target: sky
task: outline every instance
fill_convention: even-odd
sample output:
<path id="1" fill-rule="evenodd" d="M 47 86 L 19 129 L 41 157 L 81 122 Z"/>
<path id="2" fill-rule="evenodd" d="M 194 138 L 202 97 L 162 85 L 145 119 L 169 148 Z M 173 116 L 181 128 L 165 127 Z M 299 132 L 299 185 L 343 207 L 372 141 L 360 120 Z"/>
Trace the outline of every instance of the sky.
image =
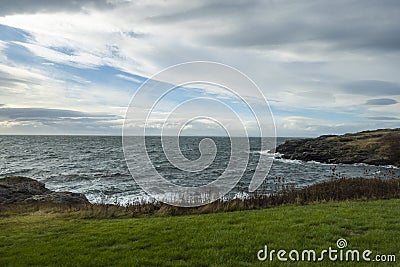
<path id="1" fill-rule="evenodd" d="M 164 1 L 91 0 L 75 1 L 26 0 L 0 1 L 0 134 L 73 134 L 120 135 L 128 106 L 132 97 L 149 80 L 159 84 L 167 82 L 151 79 L 155 74 L 173 65 L 194 61 L 212 61 L 231 66 L 248 76 L 259 88 L 267 100 L 274 119 L 278 136 L 317 136 L 323 134 L 340 134 L 372 129 L 400 127 L 400 2 L 396 0 L 278 1 Z M 242 117 L 249 135 L 256 135 L 256 122 L 234 96 L 221 89 L 198 85 L 179 88 L 167 96 L 154 113 L 147 127 L 159 130 L 163 125 L 163 118 L 187 99 L 199 97 L 214 99 L 229 106 Z M 215 106 L 213 101 L 197 102 L 171 117 L 170 128 L 181 127 L 188 114 L 199 115 L 212 110 L 216 120 L 228 117 L 229 110 Z M 217 124 L 200 118 L 185 128 L 185 134 L 218 135 L 222 128 Z M 241 87 L 244 97 L 256 108 L 260 97 Z M 242 126 L 237 122 L 225 120 L 233 131 Z M 144 123 L 126 124 L 139 132 Z M 144 104 L 131 107 L 138 113 L 145 112 Z M 157 92 L 157 84 L 153 91 L 144 92 L 150 96 Z"/>

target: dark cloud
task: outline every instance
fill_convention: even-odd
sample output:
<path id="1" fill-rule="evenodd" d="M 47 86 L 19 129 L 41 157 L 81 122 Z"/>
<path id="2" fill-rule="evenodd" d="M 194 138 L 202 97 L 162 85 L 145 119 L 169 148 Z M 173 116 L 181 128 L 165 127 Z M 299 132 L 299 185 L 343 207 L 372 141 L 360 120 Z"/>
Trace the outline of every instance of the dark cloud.
<path id="1" fill-rule="evenodd" d="M 391 105 L 396 104 L 399 102 L 393 99 L 387 98 L 381 98 L 379 99 L 370 99 L 364 104 L 369 105 Z"/>
<path id="2" fill-rule="evenodd" d="M 370 96 L 375 96 L 396 95 L 400 95 L 400 85 L 397 83 L 375 80 L 364 80 L 360 81 L 356 81 L 345 84 L 343 84 L 341 90 L 347 93 Z"/>
<path id="3" fill-rule="evenodd" d="M 78 118 L 97 118 L 99 119 L 101 118 L 112 119 L 117 117 L 113 115 L 103 114 L 92 114 L 78 111 L 57 109 L 35 108 L 0 108 L 0 118 L 10 119 L 12 120 L 19 121 L 42 120 L 48 120 L 61 119 L 61 120 L 69 118 L 69 119 Z"/>
<path id="4" fill-rule="evenodd" d="M 212 22 L 212 30 L 205 36 L 200 36 L 198 41 L 216 45 L 239 47 L 259 47 L 310 43 L 314 45 L 319 43 L 324 49 L 351 50 L 363 48 L 384 51 L 400 50 L 400 13 L 400 2 L 395 0 L 383 1 L 374 0 L 302 1 L 242 1 L 219 3 L 212 1 L 205 1 L 200 5 L 182 10 L 183 2 L 177 8 L 162 12 L 158 15 L 149 17 L 148 20 L 155 23 L 189 23 L 201 25 Z"/>
<path id="5" fill-rule="evenodd" d="M 367 119 L 376 120 L 382 120 L 387 121 L 387 120 L 391 121 L 396 120 L 400 120 L 399 118 L 393 117 L 377 116 L 372 116 L 370 117 L 366 117 Z"/>
<path id="6" fill-rule="evenodd" d="M 202 20 L 215 18 L 216 19 L 220 19 L 224 17 L 229 17 L 231 14 L 236 16 L 240 14 L 249 13 L 253 12 L 258 5 L 258 1 L 252 1 L 241 1 L 229 2 L 203 1 L 199 6 L 185 8 L 183 11 L 181 7 L 177 12 L 175 8 L 173 11 L 168 13 L 162 12 L 161 14 L 148 17 L 147 20 L 154 23 L 178 23 L 190 21 Z M 183 2 L 178 6 L 184 6 Z"/>
<path id="7" fill-rule="evenodd" d="M 68 133 L 91 134 L 119 134 L 121 126 L 118 120 L 122 117 L 106 114 L 96 114 L 70 110 L 37 108 L 0 108 L 0 121 L 5 122 L 16 123 L 10 128 L 0 128 L 1 133 L 21 134 L 19 133 L 42 134 L 64 134 Z"/>
<path id="8" fill-rule="evenodd" d="M 0 15 L 10 15 L 15 14 L 48 12 L 65 11 L 79 11 L 84 10 L 88 8 L 110 8 L 115 6 L 109 0 L 73 0 L 69 1 L 61 0 L 39 0 L 35 1 L 29 0 L 17 0 L 13 1 L 5 0 L 0 0 Z"/>
<path id="9" fill-rule="evenodd" d="M 193 26 L 198 25 L 200 29 L 209 25 L 210 31 L 204 36 L 199 33 L 198 41 L 208 45 L 243 47 L 257 47 L 312 43 L 318 44 L 325 49 L 352 50 L 362 48 L 389 51 L 398 51 L 400 47 L 400 13 L 400 1 L 392 0 L 383 1 L 373 0 L 301 1 L 292 1 L 288 0 L 274 1 L 257 0 L 247 1 L 242 0 L 236 1 L 218 2 L 210 0 L 196 2 L 186 1 L 171 3 L 167 6 L 154 4 L 149 4 L 149 15 L 146 20 L 151 23 L 160 24 L 176 24 Z M 63 11 L 78 11 L 119 7 L 126 5 L 127 16 L 141 7 L 134 2 L 115 0 L 85 0 L 81 1 L 45 0 L 34 1 L 28 0 L 7 1 L 0 0 L 0 15 Z"/>

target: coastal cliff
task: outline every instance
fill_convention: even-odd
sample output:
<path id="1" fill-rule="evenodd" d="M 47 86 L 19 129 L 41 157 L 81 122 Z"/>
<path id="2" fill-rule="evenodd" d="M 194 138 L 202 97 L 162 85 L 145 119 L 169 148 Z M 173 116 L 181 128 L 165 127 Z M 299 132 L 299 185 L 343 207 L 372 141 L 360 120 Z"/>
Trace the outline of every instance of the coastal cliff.
<path id="1" fill-rule="evenodd" d="M 78 193 L 66 192 L 55 192 L 50 190 L 46 188 L 44 184 L 40 182 L 30 178 L 24 177 L 9 177 L 0 179 L 0 205 L 14 204 L 29 203 L 42 203 L 65 204 L 90 204 L 86 197 L 82 194 Z"/>
<path id="2" fill-rule="evenodd" d="M 340 135 L 324 135 L 317 138 L 296 139 L 288 140 L 276 148 L 276 152 L 283 154 L 282 157 L 286 159 L 293 159 L 307 161 L 315 161 L 325 163 L 350 163 L 362 163 L 374 165 L 392 165 L 400 167 L 400 128 L 395 129 L 382 129 L 371 131 L 365 131 L 357 133 Z"/>

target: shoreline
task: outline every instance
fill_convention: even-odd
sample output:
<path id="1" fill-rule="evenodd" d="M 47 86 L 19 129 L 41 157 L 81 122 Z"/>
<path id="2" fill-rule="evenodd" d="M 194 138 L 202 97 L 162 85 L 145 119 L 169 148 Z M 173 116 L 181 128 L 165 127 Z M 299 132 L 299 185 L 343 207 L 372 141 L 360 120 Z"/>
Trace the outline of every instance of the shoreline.
<path id="1" fill-rule="evenodd" d="M 155 216 L 187 215 L 192 214 L 215 213 L 242 210 L 262 209 L 280 206 L 295 205 L 305 205 L 313 203 L 336 201 L 363 200 L 390 199 L 400 198 L 400 179 L 356 178 L 335 178 L 328 181 L 313 184 L 301 189 L 296 189 L 286 185 L 282 184 L 280 190 L 269 195 L 258 195 L 256 194 L 246 198 L 238 198 L 227 200 L 222 199 L 202 206 L 190 208 L 173 206 L 159 202 L 130 204 L 125 206 L 114 204 L 95 204 L 83 199 L 81 194 L 78 194 L 81 202 L 76 201 L 77 194 L 72 199 L 64 198 L 62 202 L 55 198 L 42 197 L 43 194 L 36 198 L 33 193 L 28 194 L 24 200 L 0 204 L 0 215 L 11 214 L 17 214 L 32 211 L 47 210 L 64 213 L 75 213 L 84 218 L 123 218 L 130 217 Z M 71 196 L 66 192 L 62 192 L 63 196 Z M 5 187 L 0 185 L 0 189 Z"/>

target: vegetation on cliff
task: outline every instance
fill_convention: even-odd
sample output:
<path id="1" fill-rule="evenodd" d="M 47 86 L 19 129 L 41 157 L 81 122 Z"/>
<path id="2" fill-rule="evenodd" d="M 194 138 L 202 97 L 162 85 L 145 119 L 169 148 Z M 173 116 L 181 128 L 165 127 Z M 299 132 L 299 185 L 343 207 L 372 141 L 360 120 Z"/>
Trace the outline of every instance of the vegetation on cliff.
<path id="1" fill-rule="evenodd" d="M 358 133 L 341 135 L 325 135 L 315 138 L 287 140 L 285 143 L 278 146 L 276 151 L 283 154 L 282 158 L 309 161 L 311 160 L 325 163 L 362 163 L 376 165 L 389 165 L 400 166 L 400 128 L 395 129 L 383 129 L 371 131 L 366 131 Z"/>

